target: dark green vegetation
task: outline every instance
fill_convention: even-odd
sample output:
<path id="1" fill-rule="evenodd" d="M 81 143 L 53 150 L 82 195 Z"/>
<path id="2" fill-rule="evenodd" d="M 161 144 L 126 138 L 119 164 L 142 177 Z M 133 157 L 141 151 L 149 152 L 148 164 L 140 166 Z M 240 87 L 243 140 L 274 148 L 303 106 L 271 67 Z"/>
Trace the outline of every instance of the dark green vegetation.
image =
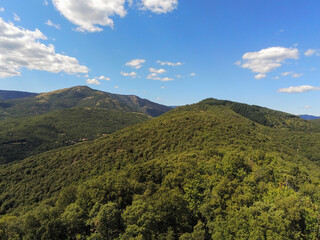
<path id="1" fill-rule="evenodd" d="M 126 112 L 114 110 L 109 110 L 101 108 L 87 108 L 78 107 L 74 108 L 54 111 L 53 112 L 33 117 L 30 117 L 0 121 L 0 147 L 0 163 L 7 163 L 26 158 L 36 154 L 60 147 L 74 144 L 79 142 L 91 140 L 105 134 L 109 134 L 122 128 L 150 119 L 147 115 L 140 113 Z"/>
<path id="2" fill-rule="evenodd" d="M 37 95 L 37 93 L 30 93 L 28 92 L 14 91 L 0 90 L 0 101 L 3 100 L 7 100 L 21 98 L 32 97 Z"/>
<path id="3" fill-rule="evenodd" d="M 65 109 L 73 107 L 92 107 L 105 108 L 111 110 L 119 110 L 129 112 L 141 112 L 153 117 L 158 116 L 172 109 L 166 106 L 160 105 L 138 97 L 136 96 L 131 96 L 114 94 L 98 91 L 85 86 L 78 86 L 72 88 L 64 89 L 52 92 L 40 94 L 34 97 L 4 101 L 0 101 L 0 120 L 18 117 L 24 117 L 38 115 L 50 112 L 52 111 Z"/>
<path id="4" fill-rule="evenodd" d="M 82 141 L 91 140 L 105 134 L 109 134 L 123 128 L 149 119 L 148 115 L 151 116 L 157 116 L 172 109 L 134 96 L 129 96 L 112 94 L 99 91 L 83 86 L 79 86 L 60 90 L 31 97 L 6 101 L 0 101 L 0 163 L 7 163 L 23 159 L 30 156 L 63 146 L 71 145 Z"/>
<path id="5" fill-rule="evenodd" d="M 3 165 L 0 169 L 0 211 L 2 215 L 0 222 L 0 239 L 170 239 L 189 240 L 218 239 L 320 239 L 320 216 L 319 212 L 320 196 L 320 125 L 316 122 L 305 121 L 295 116 L 259 107 L 208 99 L 198 104 L 177 108 L 157 118 L 118 131 L 94 140 L 52 150 L 30 157 L 19 162 Z"/>

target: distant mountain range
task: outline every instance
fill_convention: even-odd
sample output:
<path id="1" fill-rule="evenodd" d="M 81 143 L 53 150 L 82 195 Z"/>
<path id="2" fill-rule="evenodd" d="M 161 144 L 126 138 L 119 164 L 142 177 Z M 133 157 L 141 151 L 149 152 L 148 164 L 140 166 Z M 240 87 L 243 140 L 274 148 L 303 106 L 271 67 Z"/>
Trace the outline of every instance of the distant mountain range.
<path id="1" fill-rule="evenodd" d="M 24 92 L 20 91 L 14 91 L 4 90 L 0 90 L 0 100 L 8 100 L 21 98 L 32 97 L 38 95 L 37 93 Z"/>
<path id="2" fill-rule="evenodd" d="M 305 120 L 313 120 L 320 119 L 320 117 L 319 116 L 307 115 L 299 115 L 299 117 Z"/>

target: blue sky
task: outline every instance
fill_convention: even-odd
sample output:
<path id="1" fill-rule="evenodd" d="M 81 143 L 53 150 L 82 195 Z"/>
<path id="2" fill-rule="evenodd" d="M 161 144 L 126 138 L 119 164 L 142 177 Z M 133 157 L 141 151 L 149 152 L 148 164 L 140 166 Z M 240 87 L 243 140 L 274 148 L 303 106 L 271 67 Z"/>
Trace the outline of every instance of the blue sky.
<path id="1" fill-rule="evenodd" d="M 309 114 L 320 115 L 320 81 L 319 77 L 320 65 L 320 2 L 315 0 L 218 0 L 201 0 L 197 1 L 177 0 L 94 0 L 90 1 L 78 0 L 27 0 L 0 0 L 0 89 L 43 92 L 80 85 L 87 85 L 93 88 L 113 93 L 132 94 L 166 105 L 180 105 L 194 103 L 209 97 L 225 99 L 263 106 L 296 114 Z"/>

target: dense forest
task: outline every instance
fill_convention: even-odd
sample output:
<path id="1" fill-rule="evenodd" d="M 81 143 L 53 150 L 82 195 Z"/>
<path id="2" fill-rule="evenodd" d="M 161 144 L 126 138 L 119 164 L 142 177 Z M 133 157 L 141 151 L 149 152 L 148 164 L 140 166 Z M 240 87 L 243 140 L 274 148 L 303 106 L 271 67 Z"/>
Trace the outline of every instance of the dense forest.
<path id="1" fill-rule="evenodd" d="M 108 122 L 118 124 L 107 126 L 111 134 L 101 134 L 104 130 L 97 132 L 93 129 L 106 127 L 101 120 L 107 117 L 98 109 L 91 109 L 98 119 L 88 117 L 94 124 L 85 126 L 78 122 L 70 115 L 70 126 L 54 125 L 54 121 L 65 116 L 63 111 L 50 112 L 49 115 L 27 118 L 19 126 L 15 135 L 28 129 L 35 128 L 45 120 L 58 129 L 73 132 L 75 140 L 87 132 L 90 141 L 82 141 L 74 144 L 32 154 L 25 159 L 0 166 L 0 239 L 124 239 L 148 240 L 155 239 L 184 240 L 237 239 L 320 239 L 320 233 L 320 126 L 319 121 L 305 121 L 296 116 L 260 107 L 213 99 L 206 99 L 200 103 L 176 108 L 156 118 L 125 113 L 110 115 Z M 73 112 L 85 118 L 84 108 L 71 108 Z M 131 119 L 126 124 L 118 125 L 119 118 Z M 45 130 L 44 135 L 51 133 Z"/>

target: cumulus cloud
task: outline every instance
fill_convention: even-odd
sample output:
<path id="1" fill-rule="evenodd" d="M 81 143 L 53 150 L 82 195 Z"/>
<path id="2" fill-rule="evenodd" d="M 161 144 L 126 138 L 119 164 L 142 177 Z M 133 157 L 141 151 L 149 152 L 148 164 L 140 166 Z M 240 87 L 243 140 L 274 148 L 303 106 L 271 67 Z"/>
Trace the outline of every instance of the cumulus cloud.
<path id="1" fill-rule="evenodd" d="M 48 2 L 45 0 L 43 1 L 43 5 L 48 6 Z"/>
<path id="2" fill-rule="evenodd" d="M 103 80 L 110 81 L 111 79 L 102 75 L 99 77 L 95 77 L 91 79 L 88 79 L 86 80 L 87 84 L 99 85 L 101 84 L 100 80 Z M 87 75 L 86 75 L 87 77 L 89 76 Z"/>
<path id="3" fill-rule="evenodd" d="M 127 66 L 134 67 L 132 68 L 138 69 L 142 67 L 142 63 L 143 64 L 147 61 L 144 59 L 134 59 L 130 61 L 125 64 Z"/>
<path id="4" fill-rule="evenodd" d="M 113 20 L 110 17 L 117 15 L 123 18 L 127 13 L 124 5 L 126 0 L 94 0 L 96 1 L 88 0 L 52 0 L 54 5 L 61 14 L 74 24 L 78 26 L 77 31 L 98 32 L 103 30 L 96 25 L 104 26 L 108 26 L 113 28 L 114 24 Z"/>
<path id="5" fill-rule="evenodd" d="M 254 78 L 258 80 L 264 78 L 268 76 L 265 74 L 260 74 L 262 73 L 255 75 Z"/>
<path id="6" fill-rule="evenodd" d="M 174 79 L 173 78 L 165 77 L 166 78 L 163 78 L 160 80 L 164 82 L 165 81 L 173 81 Z"/>
<path id="7" fill-rule="evenodd" d="M 165 77 L 164 78 L 160 77 L 155 73 L 152 73 L 148 75 L 147 78 L 148 79 L 154 80 L 158 80 L 163 82 L 167 81 L 171 81 L 175 80 L 173 78 Z"/>
<path id="8" fill-rule="evenodd" d="M 94 78 L 95 79 L 87 79 L 86 82 L 87 84 L 96 85 L 100 85 L 101 84 L 98 80 Z"/>
<path id="9" fill-rule="evenodd" d="M 97 79 L 102 80 L 110 81 L 111 79 L 102 75 L 100 77 L 96 77 Z"/>
<path id="10" fill-rule="evenodd" d="M 288 88 L 282 88 L 278 90 L 278 92 L 287 93 L 300 93 L 312 91 L 320 91 L 320 87 L 316 87 L 308 85 L 303 85 L 301 86 L 295 86 L 297 87 L 292 86 Z"/>
<path id="11" fill-rule="evenodd" d="M 195 76 L 196 76 L 196 73 L 190 73 L 189 76 L 192 76 L 190 77 Z"/>
<path id="12" fill-rule="evenodd" d="M 119 86 L 114 86 L 115 89 L 119 89 Z"/>
<path id="13" fill-rule="evenodd" d="M 98 32 L 103 30 L 100 26 L 108 26 L 113 28 L 114 24 L 112 17 L 116 16 L 125 17 L 127 13 L 126 6 L 126 2 L 130 7 L 133 3 L 133 0 L 52 0 L 53 3 L 57 10 L 72 23 L 78 26 L 76 30 L 84 32 Z M 178 0 L 137 0 L 141 10 L 149 10 L 153 12 L 158 14 L 170 12 L 177 8 L 178 4 Z"/>
<path id="14" fill-rule="evenodd" d="M 304 108 L 306 109 L 310 109 L 312 107 L 309 105 L 305 105 Z"/>
<path id="15" fill-rule="evenodd" d="M 170 81 L 174 80 L 174 79 L 166 77 L 163 78 L 158 75 L 161 74 L 166 73 L 166 70 L 165 69 L 161 69 L 149 68 L 150 73 L 151 72 L 147 77 L 147 79 L 155 80 L 166 81 Z"/>
<path id="16" fill-rule="evenodd" d="M 312 56 L 320 51 L 317 49 L 309 49 L 303 54 L 306 56 Z"/>
<path id="17" fill-rule="evenodd" d="M 171 12 L 172 11 L 176 9 L 178 5 L 178 0 L 141 0 L 142 7 L 140 8 L 143 10 L 149 10 L 153 12 L 158 14 Z"/>
<path id="18" fill-rule="evenodd" d="M 135 72 L 128 73 L 124 72 L 119 73 L 123 76 L 135 78 L 137 77 L 137 73 Z"/>
<path id="19" fill-rule="evenodd" d="M 14 17 L 14 20 L 19 22 L 21 20 L 19 16 L 15 13 L 13 13 Z"/>
<path id="20" fill-rule="evenodd" d="M 61 29 L 60 25 L 58 24 L 54 24 L 51 20 L 47 20 L 45 24 L 49 26 L 53 27 L 57 29 Z"/>
<path id="21" fill-rule="evenodd" d="M 166 70 L 165 69 L 161 69 L 149 68 L 149 71 L 153 73 L 159 74 L 166 73 Z"/>
<path id="22" fill-rule="evenodd" d="M 249 52 L 245 53 L 242 57 L 242 63 L 241 67 L 249 69 L 254 73 L 265 74 L 270 72 L 277 68 L 281 67 L 284 62 L 288 59 L 299 59 L 299 53 L 298 49 L 294 48 L 274 47 L 263 49 L 257 52 Z"/>
<path id="23" fill-rule="evenodd" d="M 6 10 L 2 7 L 0 7 L 0 12 L 4 12 Z"/>
<path id="24" fill-rule="evenodd" d="M 52 44 L 46 45 L 39 41 L 48 39 L 42 32 L 37 29 L 32 31 L 15 26 L 13 23 L 8 23 L 0 18 L 0 78 L 16 76 L 21 75 L 20 71 L 22 67 L 32 70 L 40 70 L 55 73 L 64 72 L 69 74 L 86 73 L 88 72 L 88 67 L 79 65 L 78 59 L 61 54 L 55 52 L 55 48 Z"/>
<path id="25" fill-rule="evenodd" d="M 172 63 L 174 62 L 171 62 L 165 61 L 167 62 L 165 62 L 158 60 L 157 63 L 163 66 L 165 65 L 170 66 L 180 66 L 184 64 L 180 62 Z"/>

